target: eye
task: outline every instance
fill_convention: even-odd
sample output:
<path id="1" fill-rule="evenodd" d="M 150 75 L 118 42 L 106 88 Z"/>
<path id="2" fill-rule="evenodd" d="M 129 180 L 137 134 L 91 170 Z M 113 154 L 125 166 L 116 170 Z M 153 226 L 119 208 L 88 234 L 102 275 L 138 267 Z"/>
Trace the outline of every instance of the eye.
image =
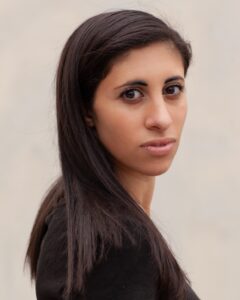
<path id="1" fill-rule="evenodd" d="M 125 100 L 132 100 L 130 101 L 136 100 L 141 97 L 143 97 L 143 96 L 142 92 L 137 89 L 133 88 L 126 90 L 120 94 L 121 95 L 119 96 Z"/>
<path id="2" fill-rule="evenodd" d="M 166 87 L 165 89 L 164 87 L 163 93 L 164 95 L 175 96 L 179 94 L 183 91 L 184 88 L 185 87 L 179 84 L 174 84 L 176 85 L 171 85 Z"/>

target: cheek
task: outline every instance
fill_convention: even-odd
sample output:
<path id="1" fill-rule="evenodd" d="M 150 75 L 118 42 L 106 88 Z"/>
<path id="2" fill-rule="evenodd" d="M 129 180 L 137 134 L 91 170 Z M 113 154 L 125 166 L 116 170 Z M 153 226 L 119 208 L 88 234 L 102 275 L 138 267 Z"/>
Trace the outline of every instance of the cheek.
<path id="1" fill-rule="evenodd" d="M 175 125 L 179 130 L 180 132 L 182 128 L 185 122 L 185 121 L 187 114 L 187 104 L 185 100 L 180 106 L 178 106 L 174 112 L 174 115 Z"/>
<path id="2" fill-rule="evenodd" d="M 187 104 L 187 102 L 185 102 L 185 104 L 183 108 L 182 115 L 182 122 L 184 125 L 186 118 L 188 109 Z"/>
<path id="3" fill-rule="evenodd" d="M 114 113 L 111 109 L 107 110 L 102 111 L 97 111 L 97 118 L 95 124 L 98 136 L 100 140 L 110 153 L 114 156 L 119 156 L 124 155 L 124 149 L 131 144 L 131 140 L 133 140 L 133 136 L 132 134 L 134 131 L 134 126 L 132 118 L 127 114 L 120 111 Z"/>

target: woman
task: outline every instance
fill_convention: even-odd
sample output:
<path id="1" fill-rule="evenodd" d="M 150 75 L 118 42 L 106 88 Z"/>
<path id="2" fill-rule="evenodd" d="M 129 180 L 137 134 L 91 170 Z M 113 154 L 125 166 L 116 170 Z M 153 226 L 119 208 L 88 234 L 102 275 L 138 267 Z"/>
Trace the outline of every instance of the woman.
<path id="1" fill-rule="evenodd" d="M 155 177 L 167 171 L 177 150 L 187 110 L 184 82 L 191 59 L 191 48 L 178 33 L 158 18 L 148 13 L 134 10 L 121 10 L 97 15 L 87 20 L 72 33 L 63 49 L 57 73 L 56 96 L 59 149 L 62 174 L 52 187 L 40 207 L 31 235 L 26 257 L 30 264 L 32 277 L 36 279 L 36 287 L 37 299 L 119 299 L 123 300 L 184 299 L 198 299 L 190 287 L 189 281 L 150 216 L 150 208 L 154 186 Z"/>

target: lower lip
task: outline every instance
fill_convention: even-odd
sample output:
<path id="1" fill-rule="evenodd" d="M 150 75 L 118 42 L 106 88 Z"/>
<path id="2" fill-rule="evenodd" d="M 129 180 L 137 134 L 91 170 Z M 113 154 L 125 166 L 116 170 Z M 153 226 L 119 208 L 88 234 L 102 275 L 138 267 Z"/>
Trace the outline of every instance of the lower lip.
<path id="1" fill-rule="evenodd" d="M 143 148 L 151 154 L 153 155 L 160 156 L 169 154 L 169 152 L 171 152 L 174 143 L 168 143 L 168 144 L 161 146 L 142 146 Z"/>

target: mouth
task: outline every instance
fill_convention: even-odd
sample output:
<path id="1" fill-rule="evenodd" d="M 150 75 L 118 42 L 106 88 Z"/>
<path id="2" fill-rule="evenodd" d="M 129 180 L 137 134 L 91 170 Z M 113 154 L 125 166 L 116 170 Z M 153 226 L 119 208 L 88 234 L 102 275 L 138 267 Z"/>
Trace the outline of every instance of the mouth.
<path id="1" fill-rule="evenodd" d="M 174 145 L 174 144 L 176 141 L 176 139 L 172 138 L 163 138 L 165 139 L 152 140 L 145 143 L 140 146 L 150 154 L 156 156 L 161 156 L 169 154 L 173 149 Z"/>
<path id="2" fill-rule="evenodd" d="M 151 140 L 141 145 L 141 147 L 162 147 L 176 142 L 176 139 L 174 138 L 172 138 L 168 137 L 170 138 L 166 138 Z"/>

